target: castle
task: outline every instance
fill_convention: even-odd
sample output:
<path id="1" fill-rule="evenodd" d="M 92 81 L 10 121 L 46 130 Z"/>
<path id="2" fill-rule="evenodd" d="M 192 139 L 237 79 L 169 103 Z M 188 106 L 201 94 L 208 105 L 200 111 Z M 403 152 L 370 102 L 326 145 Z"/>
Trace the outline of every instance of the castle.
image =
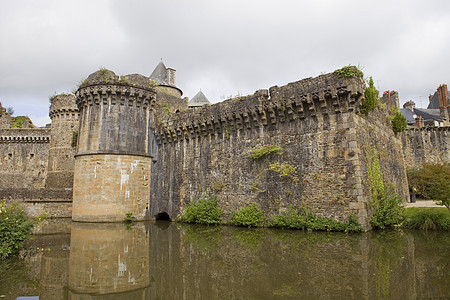
<path id="1" fill-rule="evenodd" d="M 318 216 L 344 221 L 351 215 L 356 216 L 366 231 L 370 229 L 369 221 L 372 213 L 367 168 L 374 156 L 378 157 L 384 181 L 391 184 L 404 201 L 410 201 L 405 168 L 427 161 L 450 161 L 449 126 L 411 129 L 395 136 L 386 110 L 379 109 L 365 117 L 360 116 L 359 107 L 364 94 L 364 81 L 358 76 L 340 76 L 336 72 L 258 91 L 246 97 L 238 97 L 211 105 L 202 93 L 190 101 L 182 96 L 182 92 L 175 84 L 175 70 L 168 68 L 161 62 L 149 77 L 137 74 L 118 76 L 110 70 L 102 69 L 90 75 L 79 87 L 74 96 L 63 94 L 52 97 L 50 109 L 51 125 L 44 128 L 32 128 L 31 122 L 21 121 L 21 128 L 12 128 L 15 121 L 2 107 L 0 119 L 0 198 L 24 201 L 32 215 L 44 211 L 51 216 L 71 217 L 74 221 L 97 222 L 121 222 L 128 213 L 138 220 L 153 219 L 173 219 L 182 212 L 188 203 L 206 193 L 216 195 L 227 219 L 235 211 L 251 203 L 259 205 L 266 216 L 277 215 L 292 206 L 306 205 Z M 281 153 L 254 158 L 250 154 L 266 146 L 277 146 Z M 450 108 L 447 101 L 441 110 L 447 113 Z"/>

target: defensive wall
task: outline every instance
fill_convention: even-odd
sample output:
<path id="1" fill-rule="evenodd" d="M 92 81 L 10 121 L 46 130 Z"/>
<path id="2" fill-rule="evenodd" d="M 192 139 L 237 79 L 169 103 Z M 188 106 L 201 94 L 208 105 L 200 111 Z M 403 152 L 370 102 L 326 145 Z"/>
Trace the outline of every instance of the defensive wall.
<path id="1" fill-rule="evenodd" d="M 34 129 L 0 129 L 0 188 L 24 188 L 28 187 L 37 188 L 43 188 L 45 185 L 45 180 L 47 176 L 47 167 L 49 151 L 50 133 L 50 129 L 32 128 Z"/>
<path id="2" fill-rule="evenodd" d="M 250 203 L 258 203 L 267 216 L 280 213 L 292 206 L 306 205 L 321 217 L 332 217 L 344 222 L 350 214 L 356 216 L 367 230 L 371 213 L 369 205 L 369 195 L 366 164 L 367 156 L 379 155 L 384 181 L 392 183 L 405 201 L 409 198 L 401 143 L 396 139 L 387 119 L 387 113 L 379 115 L 373 119 L 363 119 L 359 114 L 359 105 L 364 93 L 364 84 L 360 78 L 337 77 L 334 73 L 313 78 L 309 78 L 280 87 L 276 86 L 266 90 L 261 90 L 250 96 L 233 99 L 209 106 L 197 111 L 189 111 L 166 115 L 159 113 L 160 121 L 155 130 L 158 147 L 157 159 L 153 167 L 150 214 L 154 217 L 166 212 L 172 219 L 180 214 L 189 202 L 207 192 L 217 196 L 227 219 L 232 212 Z M 265 145 L 275 145 L 282 148 L 281 154 L 255 159 L 248 157 L 252 150 Z M 289 176 L 282 176 L 278 167 L 296 170 Z"/>
<path id="3" fill-rule="evenodd" d="M 407 167 L 420 167 L 424 162 L 431 163 L 439 163 L 450 162 L 450 126 L 445 127 L 428 127 L 408 129 L 400 134 L 404 155 Z"/>

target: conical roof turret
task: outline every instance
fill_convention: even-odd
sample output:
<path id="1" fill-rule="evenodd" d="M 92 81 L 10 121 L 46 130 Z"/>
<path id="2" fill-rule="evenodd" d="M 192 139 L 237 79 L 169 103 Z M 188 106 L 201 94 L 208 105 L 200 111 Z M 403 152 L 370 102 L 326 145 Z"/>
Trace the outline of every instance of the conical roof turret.
<path id="1" fill-rule="evenodd" d="M 188 106 L 189 107 L 196 107 L 206 105 L 204 104 L 209 105 L 211 104 L 209 100 L 207 98 L 202 91 L 200 91 L 189 101 Z"/>
<path id="2" fill-rule="evenodd" d="M 169 82 L 168 70 L 162 61 L 161 60 L 152 73 L 149 77 L 150 79 L 155 81 L 160 85 L 170 85 Z"/>

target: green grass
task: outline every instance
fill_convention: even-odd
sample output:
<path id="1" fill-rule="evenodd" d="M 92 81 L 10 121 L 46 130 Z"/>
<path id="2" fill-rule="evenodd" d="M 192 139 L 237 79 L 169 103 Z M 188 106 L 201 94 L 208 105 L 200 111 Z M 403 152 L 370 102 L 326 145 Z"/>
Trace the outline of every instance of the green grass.
<path id="1" fill-rule="evenodd" d="M 450 214 L 446 207 L 432 207 L 428 208 L 416 207 L 405 209 L 404 214 L 405 221 L 403 222 L 403 226 L 407 228 L 425 230 L 450 230 Z"/>

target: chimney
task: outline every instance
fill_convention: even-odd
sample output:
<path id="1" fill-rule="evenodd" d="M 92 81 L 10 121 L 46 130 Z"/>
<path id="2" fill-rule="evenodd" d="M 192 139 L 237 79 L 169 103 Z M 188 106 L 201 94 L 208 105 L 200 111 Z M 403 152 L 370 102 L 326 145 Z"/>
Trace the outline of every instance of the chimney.
<path id="1" fill-rule="evenodd" d="M 417 128 L 421 128 L 425 126 L 424 123 L 424 121 L 422 117 L 420 116 L 419 116 L 415 119 L 416 123 L 416 126 Z"/>
<path id="2" fill-rule="evenodd" d="M 411 100 L 409 101 L 407 101 L 403 106 L 403 108 L 406 108 L 412 110 L 410 111 L 414 111 L 415 105 L 415 103 Z"/>
<path id="3" fill-rule="evenodd" d="M 430 94 L 429 97 L 429 102 L 431 102 L 433 97 L 434 96 Z"/>
<path id="4" fill-rule="evenodd" d="M 442 107 L 447 107 L 448 105 L 448 92 L 447 85 L 445 84 L 443 84 L 439 86 L 437 90 L 439 102 L 439 106 Z"/>
<path id="5" fill-rule="evenodd" d="M 171 68 L 167 68 L 168 80 L 168 84 L 172 86 L 176 86 L 175 83 L 175 74 L 176 70 Z"/>

